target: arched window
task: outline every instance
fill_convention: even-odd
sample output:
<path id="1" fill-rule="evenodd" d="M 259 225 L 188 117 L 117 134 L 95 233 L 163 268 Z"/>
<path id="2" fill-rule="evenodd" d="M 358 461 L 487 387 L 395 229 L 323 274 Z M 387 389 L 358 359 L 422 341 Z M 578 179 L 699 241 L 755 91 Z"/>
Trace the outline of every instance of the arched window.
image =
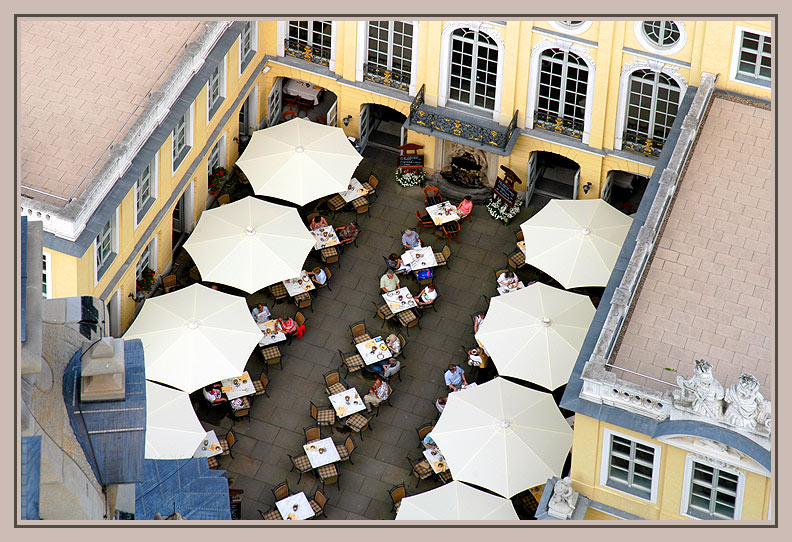
<path id="1" fill-rule="evenodd" d="M 459 28 L 453 32 L 451 42 L 451 52 L 449 94 L 449 100 L 455 102 L 492 111 L 495 107 L 498 64 L 498 48 L 495 40 L 483 32 L 466 28 Z"/>
<path id="2" fill-rule="evenodd" d="M 629 79 L 629 93 L 626 117 L 626 125 L 623 137 L 623 147 L 650 155 L 658 155 L 666 139 L 677 114 L 681 96 L 680 87 L 673 78 L 661 72 L 645 69 L 633 71 Z"/>
<path id="3" fill-rule="evenodd" d="M 670 48 L 677 44 L 681 38 L 681 34 L 679 26 L 673 21 L 644 21 L 642 25 L 643 32 L 646 38 L 659 49 L 663 49 Z"/>
<path id="4" fill-rule="evenodd" d="M 541 54 L 537 104 L 534 119 L 534 126 L 581 138 L 584 130 L 585 112 L 589 73 L 588 66 L 577 54 L 559 49 L 547 49 Z"/>

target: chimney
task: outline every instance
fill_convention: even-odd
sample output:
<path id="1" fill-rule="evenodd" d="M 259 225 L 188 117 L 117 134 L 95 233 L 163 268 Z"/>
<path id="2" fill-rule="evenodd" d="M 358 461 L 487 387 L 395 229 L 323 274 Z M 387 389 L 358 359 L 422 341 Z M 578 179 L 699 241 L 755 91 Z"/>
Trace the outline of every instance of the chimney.
<path id="1" fill-rule="evenodd" d="M 82 370 L 81 375 L 81 394 L 80 398 L 82 402 L 121 400 L 125 399 L 125 379 L 124 340 L 119 338 L 106 337 L 99 340 L 94 344 L 90 342 L 83 342 Z"/>

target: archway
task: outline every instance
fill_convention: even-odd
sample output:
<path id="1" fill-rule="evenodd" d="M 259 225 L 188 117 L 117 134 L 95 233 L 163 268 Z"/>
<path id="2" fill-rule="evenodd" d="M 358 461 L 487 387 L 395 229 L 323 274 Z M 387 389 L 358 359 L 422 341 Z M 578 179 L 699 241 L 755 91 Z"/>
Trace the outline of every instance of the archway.
<path id="1" fill-rule="evenodd" d="M 393 108 L 381 104 L 367 103 L 361 106 L 359 117 L 359 129 L 358 142 L 363 153 L 367 149 L 375 149 L 394 153 L 398 153 L 398 146 L 402 144 L 402 127 L 406 119 L 405 115 Z"/>
<path id="2" fill-rule="evenodd" d="M 337 95 L 329 90 L 307 81 L 282 77 L 278 77 L 274 82 L 267 99 L 267 111 L 266 126 L 272 126 L 290 120 L 295 117 L 302 117 L 315 122 L 333 126 L 337 126 Z"/>
<path id="3" fill-rule="evenodd" d="M 544 151 L 535 151 L 531 154 L 528 164 L 528 169 L 526 178 L 528 183 L 526 197 L 530 205 L 542 207 L 551 199 L 577 199 L 578 186 L 580 174 L 580 167 L 575 161 L 555 153 Z"/>
<path id="4" fill-rule="evenodd" d="M 600 197 L 616 208 L 628 215 L 634 214 L 637 210 L 646 188 L 649 180 L 647 177 L 620 170 L 611 170 L 608 173 L 601 192 Z"/>

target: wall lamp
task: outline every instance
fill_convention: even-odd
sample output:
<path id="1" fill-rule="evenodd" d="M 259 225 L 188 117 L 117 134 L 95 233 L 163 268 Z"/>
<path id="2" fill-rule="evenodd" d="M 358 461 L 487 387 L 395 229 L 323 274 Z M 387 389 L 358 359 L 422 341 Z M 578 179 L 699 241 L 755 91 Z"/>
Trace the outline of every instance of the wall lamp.
<path id="1" fill-rule="evenodd" d="M 591 188 L 592 184 L 591 182 L 586 182 L 588 183 L 584 184 L 582 188 L 583 188 L 584 194 L 587 194 Z"/>
<path id="2" fill-rule="evenodd" d="M 342 119 L 343 124 L 346 126 L 348 126 L 352 118 L 352 115 L 349 115 Z"/>

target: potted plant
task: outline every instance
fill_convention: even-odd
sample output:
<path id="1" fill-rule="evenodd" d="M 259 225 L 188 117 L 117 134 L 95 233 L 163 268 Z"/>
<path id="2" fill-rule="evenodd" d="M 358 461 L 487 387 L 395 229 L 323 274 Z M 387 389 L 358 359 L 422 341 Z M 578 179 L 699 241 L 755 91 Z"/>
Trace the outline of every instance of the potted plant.
<path id="1" fill-rule="evenodd" d="M 208 186 L 210 195 L 217 195 L 222 187 L 224 181 L 227 173 L 224 167 L 215 167 L 209 176 L 208 181 Z"/>
<path id="2" fill-rule="evenodd" d="M 523 200 L 520 196 L 517 197 L 514 206 L 510 207 L 502 200 L 493 196 L 487 203 L 486 207 L 490 215 L 497 220 L 501 220 L 507 225 L 509 224 L 512 218 L 519 214 L 522 206 Z"/>
<path id="3" fill-rule="evenodd" d="M 147 267 L 141 271 L 140 277 L 137 281 L 136 288 L 137 298 L 142 298 L 146 292 L 150 292 L 153 287 L 155 282 L 155 272 Z"/>
<path id="4" fill-rule="evenodd" d="M 397 168 L 395 176 L 397 183 L 404 187 L 409 187 L 418 185 L 425 179 L 425 175 L 422 169 L 416 170 L 406 170 Z"/>

